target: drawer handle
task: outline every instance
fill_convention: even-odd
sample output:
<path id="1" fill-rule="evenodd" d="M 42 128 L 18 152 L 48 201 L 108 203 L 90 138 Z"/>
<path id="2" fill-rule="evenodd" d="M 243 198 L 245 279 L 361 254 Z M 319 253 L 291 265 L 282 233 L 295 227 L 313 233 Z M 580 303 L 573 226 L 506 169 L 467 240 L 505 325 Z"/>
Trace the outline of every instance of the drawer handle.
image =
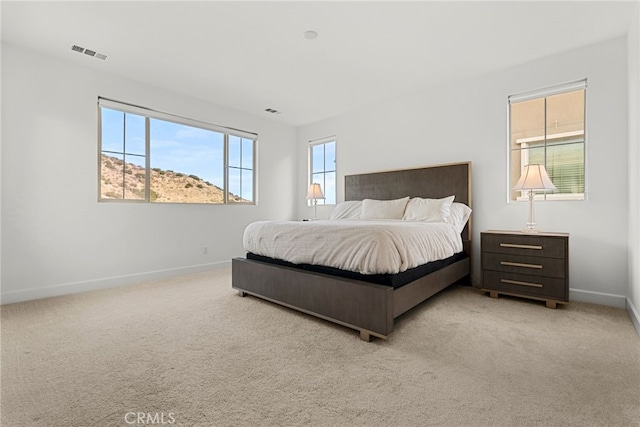
<path id="1" fill-rule="evenodd" d="M 500 247 L 512 248 L 527 249 L 542 250 L 544 246 L 538 245 L 530 245 L 516 244 L 504 243 L 500 243 Z"/>
<path id="2" fill-rule="evenodd" d="M 501 261 L 500 264 L 506 266 L 522 267 L 527 268 L 537 269 L 541 269 L 544 267 L 541 265 L 537 264 L 533 264 L 519 263 L 513 262 Z"/>
<path id="3" fill-rule="evenodd" d="M 532 287 L 541 288 L 544 286 L 541 284 L 526 282 L 518 281 L 506 279 L 501 279 L 501 282 L 504 283 Z"/>

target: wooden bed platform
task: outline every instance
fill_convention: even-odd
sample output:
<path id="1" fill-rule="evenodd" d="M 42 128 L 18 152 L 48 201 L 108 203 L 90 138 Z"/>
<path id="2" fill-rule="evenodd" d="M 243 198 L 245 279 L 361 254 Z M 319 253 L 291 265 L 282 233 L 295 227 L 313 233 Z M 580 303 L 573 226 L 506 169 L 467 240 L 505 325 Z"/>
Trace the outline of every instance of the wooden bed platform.
<path id="1" fill-rule="evenodd" d="M 374 337 L 386 339 L 393 330 L 394 319 L 450 285 L 470 276 L 471 224 L 470 219 L 462 234 L 464 250 L 470 256 L 396 289 L 387 286 L 253 260 L 238 258 L 232 259 L 232 287 L 238 290 L 241 296 L 252 295 L 359 331 L 361 340 L 369 341 Z M 455 195 L 455 201 L 464 203 L 471 207 L 471 162 L 466 162 L 413 169 L 345 176 L 345 200 L 357 200 L 370 199 L 387 200 L 405 197 L 440 198 Z"/>

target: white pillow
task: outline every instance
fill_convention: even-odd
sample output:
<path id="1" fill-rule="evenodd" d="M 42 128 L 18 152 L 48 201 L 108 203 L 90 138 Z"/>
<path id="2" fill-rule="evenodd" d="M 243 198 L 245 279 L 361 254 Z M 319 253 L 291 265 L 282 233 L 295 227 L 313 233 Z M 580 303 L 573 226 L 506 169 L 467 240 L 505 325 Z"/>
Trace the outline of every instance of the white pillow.
<path id="1" fill-rule="evenodd" d="M 382 200 L 364 199 L 362 204 L 361 219 L 402 219 L 406 207 L 409 200 L 409 197 L 392 200 Z"/>
<path id="2" fill-rule="evenodd" d="M 470 216 L 472 209 L 465 204 L 456 202 L 452 204 L 450 211 L 450 215 L 447 221 L 452 224 L 461 234 Z"/>
<path id="3" fill-rule="evenodd" d="M 446 221 L 450 214 L 450 208 L 454 200 L 455 196 L 449 196 L 445 198 L 437 199 L 411 198 L 407 205 L 403 218 L 404 220 L 413 221 L 440 222 L 446 222 Z"/>
<path id="4" fill-rule="evenodd" d="M 337 204 L 332 213 L 330 219 L 356 219 L 360 218 L 361 214 L 362 206 L 362 201 L 345 201 Z"/>

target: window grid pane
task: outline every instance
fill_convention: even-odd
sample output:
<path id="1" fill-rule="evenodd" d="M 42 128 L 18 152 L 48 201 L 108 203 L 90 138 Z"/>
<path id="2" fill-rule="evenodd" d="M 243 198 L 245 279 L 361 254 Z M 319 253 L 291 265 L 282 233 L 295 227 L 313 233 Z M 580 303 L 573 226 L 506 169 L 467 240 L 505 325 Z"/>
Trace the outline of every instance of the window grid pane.
<path id="1" fill-rule="evenodd" d="M 120 153 L 124 153 L 124 135 L 123 131 L 124 127 L 124 119 L 125 113 L 113 110 L 105 109 L 103 107 L 101 114 L 102 131 L 101 138 L 101 147 L 102 151 L 106 151 Z"/>
<path id="2" fill-rule="evenodd" d="M 129 155 L 125 154 L 124 171 L 124 198 L 132 200 L 145 200 L 145 180 L 146 172 L 145 174 L 144 156 Z M 140 158 L 142 158 L 142 163 L 140 166 Z"/>
<path id="3" fill-rule="evenodd" d="M 241 173 L 240 169 L 236 168 L 229 168 L 228 175 L 229 173 L 229 201 L 233 201 L 236 202 L 241 201 Z"/>
<path id="4" fill-rule="evenodd" d="M 124 154 L 108 153 L 101 153 L 101 199 L 124 199 Z"/>
<path id="5" fill-rule="evenodd" d="M 131 113 L 125 113 L 125 152 L 128 154 L 135 154 L 144 156 L 146 152 L 145 131 L 145 118 Z"/>
<path id="6" fill-rule="evenodd" d="M 335 142 L 334 142 L 324 144 L 325 148 L 324 167 L 325 172 L 336 172 L 335 155 Z"/>
<path id="7" fill-rule="evenodd" d="M 251 170 L 243 169 L 241 172 L 241 185 L 242 183 L 241 196 L 244 202 L 248 202 L 253 200 L 253 171 Z"/>
<path id="8" fill-rule="evenodd" d="M 228 161 L 230 167 L 241 167 L 241 141 L 239 137 L 233 136 L 229 136 L 229 148 Z"/>
<path id="9" fill-rule="evenodd" d="M 253 141 L 249 139 L 242 138 L 241 147 L 242 152 L 241 165 L 244 169 L 253 169 Z"/>
<path id="10" fill-rule="evenodd" d="M 312 173 L 322 172 L 325 170 L 324 165 L 324 144 L 319 144 L 312 147 Z"/>
<path id="11" fill-rule="evenodd" d="M 327 172 L 325 175 L 325 186 L 322 188 L 325 188 L 324 196 L 325 196 L 324 204 L 332 205 L 336 204 L 336 194 L 335 190 L 336 186 L 335 184 L 336 176 L 336 172 Z"/>

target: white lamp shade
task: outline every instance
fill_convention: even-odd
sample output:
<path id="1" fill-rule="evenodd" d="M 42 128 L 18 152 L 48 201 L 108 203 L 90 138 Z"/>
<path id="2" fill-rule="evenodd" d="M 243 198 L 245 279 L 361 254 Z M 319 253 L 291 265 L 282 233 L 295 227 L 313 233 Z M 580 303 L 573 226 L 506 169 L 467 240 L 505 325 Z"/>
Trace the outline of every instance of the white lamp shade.
<path id="1" fill-rule="evenodd" d="M 314 183 L 310 185 L 306 199 L 310 200 L 311 199 L 325 199 L 321 187 L 319 183 Z"/>
<path id="2" fill-rule="evenodd" d="M 556 188 L 549 178 L 544 165 L 538 164 L 525 165 L 522 174 L 519 180 L 513 188 L 513 190 L 552 190 Z"/>

